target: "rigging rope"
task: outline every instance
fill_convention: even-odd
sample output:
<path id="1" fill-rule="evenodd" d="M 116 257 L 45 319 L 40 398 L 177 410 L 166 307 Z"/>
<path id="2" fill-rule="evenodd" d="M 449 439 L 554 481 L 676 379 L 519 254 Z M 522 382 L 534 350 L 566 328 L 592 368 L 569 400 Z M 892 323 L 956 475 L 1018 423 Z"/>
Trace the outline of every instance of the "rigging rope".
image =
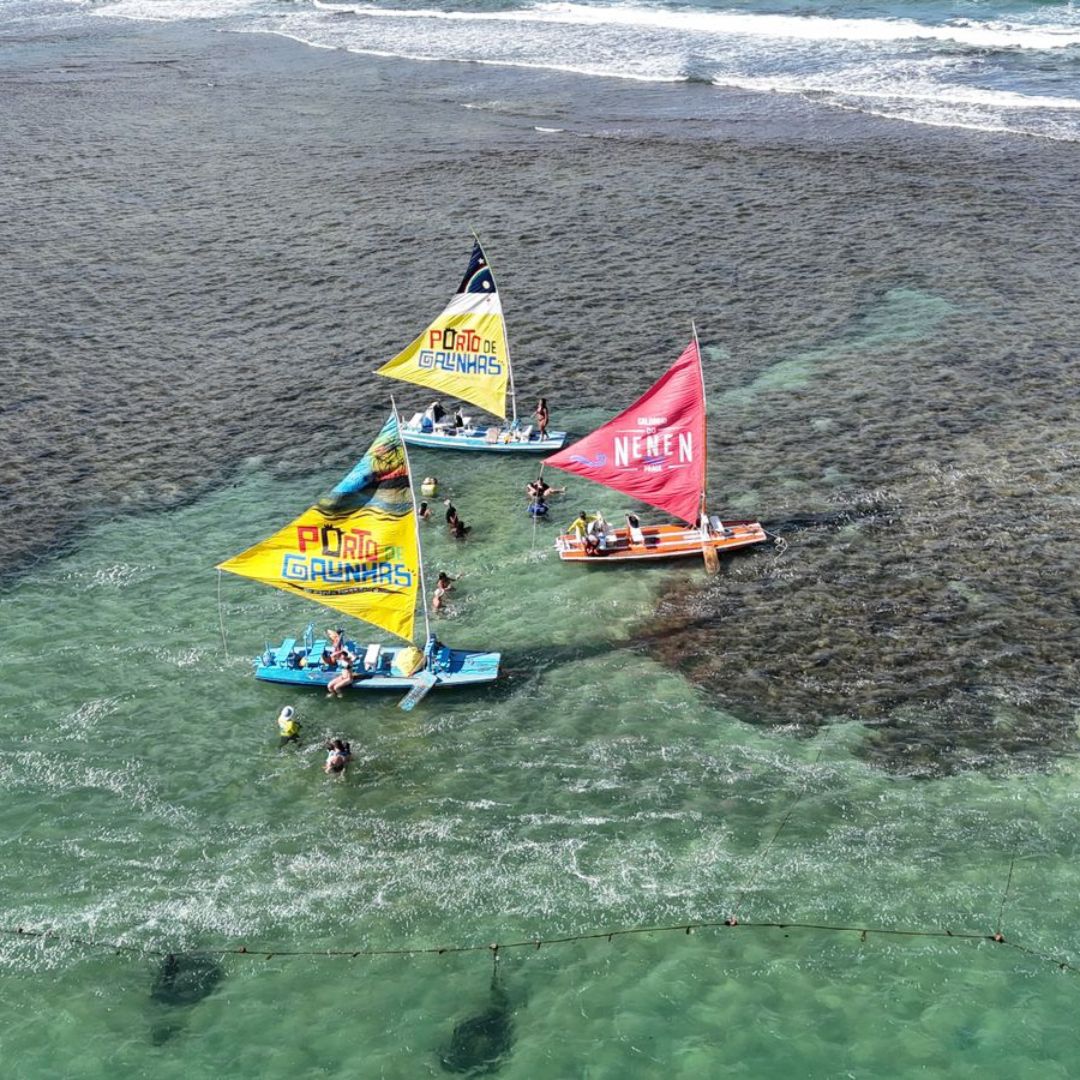
<path id="1" fill-rule="evenodd" d="M 999 910 L 999 914 L 995 936 L 995 941 L 1002 933 L 1004 908 L 1011 884 L 1015 862 L 1015 852 L 1010 861 L 1010 865 L 1006 884 L 1003 893 Z"/>
<path id="2" fill-rule="evenodd" d="M 222 572 L 219 568 L 218 572 L 217 593 L 217 599 L 219 619 L 219 624 L 222 638 L 225 661 L 229 660 L 227 645 L 226 634 L 223 618 L 221 591 Z"/>
<path id="3" fill-rule="evenodd" d="M 538 519 L 539 515 L 535 513 L 531 513 L 532 521 L 532 549 L 535 553 L 537 541 L 537 533 Z M 538 482 L 543 480 L 544 463 L 541 462 L 538 478 Z M 530 504 L 535 505 L 539 502 L 536 496 L 532 494 Z"/>

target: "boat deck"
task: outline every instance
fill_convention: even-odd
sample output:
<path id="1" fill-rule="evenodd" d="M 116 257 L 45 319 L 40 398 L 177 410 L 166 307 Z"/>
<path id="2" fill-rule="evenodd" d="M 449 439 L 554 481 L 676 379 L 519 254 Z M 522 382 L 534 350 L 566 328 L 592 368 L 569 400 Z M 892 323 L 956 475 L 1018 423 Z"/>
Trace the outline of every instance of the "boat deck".
<path id="1" fill-rule="evenodd" d="M 255 678 L 264 681 L 316 689 L 325 688 L 339 673 L 338 669 L 319 662 L 329 642 L 317 639 L 310 647 L 293 639 L 285 639 L 278 648 L 268 649 L 256 662 Z M 347 691 L 371 690 L 407 691 L 429 679 L 427 666 L 407 675 L 395 669 L 396 657 L 409 646 L 399 645 L 379 646 L 376 655 L 374 645 L 365 647 L 348 640 L 347 647 L 358 658 L 355 677 Z M 499 674 L 501 653 L 470 650 L 455 650 L 442 645 L 436 652 L 430 672 L 435 678 L 434 688 L 483 684 L 495 681 Z M 366 663 L 374 656 L 374 663 Z"/>
<path id="2" fill-rule="evenodd" d="M 561 449 L 568 433 L 561 431 L 549 431 L 543 439 L 531 426 L 495 425 L 484 428 L 469 426 L 458 428 L 445 424 L 439 424 L 433 429 L 424 430 L 416 418 L 400 427 L 402 437 L 409 446 L 420 446 L 429 448 L 500 453 L 549 453 Z"/>
<path id="3" fill-rule="evenodd" d="M 596 564 L 702 556 L 703 548 L 707 547 L 719 553 L 765 542 L 768 537 L 760 523 L 753 521 L 729 521 L 720 529 L 710 529 L 706 536 L 700 529 L 678 524 L 646 525 L 632 533 L 629 528 L 608 529 L 601 543 L 594 548 L 587 547 L 584 541 L 573 535 L 560 535 L 555 542 L 560 557 L 563 561 Z"/>

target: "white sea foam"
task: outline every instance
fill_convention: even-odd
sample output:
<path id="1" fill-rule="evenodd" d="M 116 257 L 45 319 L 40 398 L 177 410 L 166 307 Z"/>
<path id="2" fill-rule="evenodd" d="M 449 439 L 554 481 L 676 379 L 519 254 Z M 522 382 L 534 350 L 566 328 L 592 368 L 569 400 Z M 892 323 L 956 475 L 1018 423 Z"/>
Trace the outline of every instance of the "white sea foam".
<path id="1" fill-rule="evenodd" d="M 715 85 L 751 91 L 809 96 L 829 105 L 912 122 L 996 131 L 1013 131 L 1059 139 L 1080 139 L 1075 118 L 1080 102 L 1065 79 L 1043 78 L 1017 59 L 1018 54 L 1080 46 L 1080 20 L 1058 9 L 1013 22 L 961 19 L 938 25 L 907 18 L 826 18 L 822 16 L 656 8 L 638 4 L 539 3 L 514 10 L 488 11 L 382 8 L 367 4 L 311 0 L 311 6 L 267 7 L 264 0 L 117 0 L 98 9 L 98 14 L 132 18 L 221 20 L 222 29 L 276 33 L 315 48 L 341 49 L 361 55 L 429 62 L 449 61 L 656 83 L 708 79 Z M 537 133 L 557 133 L 558 129 L 538 124 Z"/>
<path id="2" fill-rule="evenodd" d="M 120 0 L 116 3 L 102 5 L 94 10 L 94 14 L 100 16 L 152 21 L 173 22 L 179 21 L 223 19 L 240 15 L 253 14 L 255 9 L 250 0 Z"/>
<path id="3" fill-rule="evenodd" d="M 1080 24 L 1025 23 L 958 19 L 938 25 L 907 19 L 869 18 L 825 18 L 809 15 L 762 14 L 733 11 L 673 10 L 631 5 L 607 6 L 566 3 L 540 3 L 522 9 L 478 12 L 429 8 L 402 9 L 311 0 L 315 11 L 360 15 L 374 20 L 441 21 L 460 23 L 560 24 L 595 27 L 622 27 L 673 31 L 710 36 L 740 35 L 759 38 L 825 42 L 838 41 L 877 42 L 929 41 L 948 42 L 979 49 L 1015 49 L 1042 50 L 1061 49 L 1080 44 Z M 252 0 L 119 0 L 96 9 L 97 15 L 166 21 L 189 19 L 225 19 L 244 14 L 265 15 Z"/>
<path id="4" fill-rule="evenodd" d="M 875 67 L 855 68 L 804 75 L 765 76 L 725 75 L 714 78 L 714 85 L 760 92 L 779 92 L 830 95 L 845 94 L 867 99 L 886 100 L 895 103 L 933 103 L 990 107 L 996 109 L 1047 109 L 1080 110 L 1080 99 L 1039 95 L 1026 95 L 1010 91 L 989 89 L 928 78 L 913 77 L 911 72 L 895 66 L 884 72 Z"/>
<path id="5" fill-rule="evenodd" d="M 913 20 L 862 18 L 835 19 L 799 15 L 759 14 L 731 11 L 670 10 L 635 6 L 597 6 L 562 3 L 542 3 L 520 10 L 483 12 L 380 8 L 368 5 L 337 4 L 319 0 L 311 0 L 317 10 L 356 14 L 378 19 L 441 20 L 460 22 L 552 23 L 569 25 L 652 28 L 710 35 L 747 35 L 761 38 L 824 41 L 893 42 L 923 40 L 950 42 L 982 49 L 1055 49 L 1080 44 L 1080 26 L 987 22 L 960 20 L 941 25 L 924 24 Z M 124 0 L 139 3 L 143 0 Z"/>

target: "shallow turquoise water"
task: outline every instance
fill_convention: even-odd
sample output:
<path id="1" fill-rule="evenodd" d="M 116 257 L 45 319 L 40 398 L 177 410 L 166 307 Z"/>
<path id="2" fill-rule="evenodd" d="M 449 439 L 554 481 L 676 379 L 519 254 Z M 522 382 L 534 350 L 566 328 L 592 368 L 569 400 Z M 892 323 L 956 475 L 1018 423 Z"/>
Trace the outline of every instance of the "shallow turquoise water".
<path id="1" fill-rule="evenodd" d="M 470 945 L 725 918 L 990 933 L 996 929 L 1011 858 L 1017 859 L 1003 914 L 1008 939 L 1067 960 L 1080 942 L 1075 926 L 1077 774 L 1071 758 L 1044 775 L 966 775 L 929 783 L 886 777 L 852 755 L 867 731 L 845 722 L 812 739 L 749 727 L 720 712 L 679 676 L 627 646 L 662 592 L 699 568 L 591 572 L 560 565 L 549 550 L 553 525 L 533 526 L 517 498 L 534 464 L 435 460 L 416 455 L 416 473 L 438 471 L 476 538 L 456 545 L 435 525 L 426 530 L 428 568 L 462 575 L 440 635 L 458 645 L 502 647 L 510 678 L 490 691 L 432 695 L 410 716 L 389 700 L 298 698 L 252 680 L 249 661 L 267 638 L 296 633 L 319 609 L 237 578 L 220 581 L 228 654 L 222 648 L 215 563 L 298 511 L 342 469 L 290 475 L 286 462 L 251 459 L 233 486 L 182 510 L 118 520 L 91 533 L 77 552 L 22 579 L 2 600 L 4 685 L 0 880 L 7 926 L 46 927 L 144 948 L 361 949 Z M 1070 1076 L 1074 1022 L 1080 975 L 994 944 L 742 927 L 637 936 L 505 951 L 500 967 L 513 1012 L 514 1043 L 500 1076 L 900 1076 Z M 0 1048 L 28 1076 L 436 1076 L 455 1023 L 487 1007 L 489 954 L 350 959 L 221 957 L 224 979 L 198 1004 L 169 1008 L 149 998 L 159 960 L 4 937 L 0 999 L 9 1018 Z M 351 737 L 359 758 L 343 783 L 323 777 L 318 742 L 335 733 Z M 297 704 L 306 729 L 304 746 L 278 750 L 273 719 L 285 702 Z M 587 486 L 573 479 L 554 516 L 570 517 Z M 740 574 L 767 573 L 772 552 L 742 556 Z"/>
<path id="2" fill-rule="evenodd" d="M 765 124 L 775 103 L 740 98 L 680 141 L 657 116 L 711 115 L 711 88 L 657 89 L 642 127 L 638 88 L 433 65 L 404 68 L 256 37 L 95 20 L 87 38 L 11 39 L 5 147 L 19 168 L 0 172 L 19 257 L 3 263 L 7 325 L 21 327 L 0 439 L 20 462 L 5 476 L 4 552 L 24 574 L 0 598 L 0 883 L 4 922 L 149 949 L 250 948 L 252 956 L 219 956 L 222 977 L 208 998 L 180 1008 L 151 999 L 161 958 L 0 935 L 0 1059 L 14 1076 L 437 1076 L 455 1025 L 489 1007 L 490 943 L 740 916 L 741 927 L 563 943 L 502 954 L 514 1034 L 502 1077 L 1071 1076 L 1079 976 L 1017 949 L 958 940 L 754 928 L 755 919 L 991 933 L 1053 957 L 1076 957 L 1076 480 L 1080 438 L 1073 409 L 1075 260 L 1063 222 L 1075 219 L 1072 148 L 833 122 Z M 386 387 L 341 386 L 342 372 L 367 372 L 447 298 L 470 223 L 490 236 L 528 390 L 550 393 L 557 422 L 581 432 L 632 400 L 698 321 L 709 364 L 713 488 L 723 506 L 773 522 L 822 513 L 836 524 L 785 532 L 790 547 L 740 556 L 708 585 L 698 567 L 588 572 L 560 566 L 523 511 L 528 463 L 416 459 L 417 475 L 435 471 L 477 532 L 463 548 L 431 528 L 427 568 L 463 574 L 445 640 L 505 650 L 508 681 L 488 691 L 433 697 L 408 716 L 391 701 L 299 699 L 251 680 L 249 657 L 322 614 L 250 581 L 221 580 L 222 648 L 215 563 L 290 519 L 354 461 L 384 417 Z M 477 953 L 384 958 L 266 957 L 288 949 L 374 949 L 477 944 Z M 326 781 L 318 742 L 346 734 L 360 758 L 345 782 Z M 286 700 L 301 708 L 306 745 L 279 751 L 273 721 Z M 658 600 L 679 655 L 662 668 L 648 650 Z M 557 521 L 597 498 L 574 481 Z M 603 138 L 550 139 L 539 123 Z"/>

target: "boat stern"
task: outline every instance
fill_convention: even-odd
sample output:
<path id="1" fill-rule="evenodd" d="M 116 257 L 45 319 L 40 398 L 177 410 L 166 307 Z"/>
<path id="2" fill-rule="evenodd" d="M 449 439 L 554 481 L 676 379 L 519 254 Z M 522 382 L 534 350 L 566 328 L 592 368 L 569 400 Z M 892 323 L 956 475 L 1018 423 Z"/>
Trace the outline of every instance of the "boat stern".
<path id="1" fill-rule="evenodd" d="M 498 679 L 501 665 L 501 653 L 470 650 L 456 650 L 440 645 L 432 654 L 427 670 L 437 678 L 439 685 L 459 685 L 489 683 Z"/>

